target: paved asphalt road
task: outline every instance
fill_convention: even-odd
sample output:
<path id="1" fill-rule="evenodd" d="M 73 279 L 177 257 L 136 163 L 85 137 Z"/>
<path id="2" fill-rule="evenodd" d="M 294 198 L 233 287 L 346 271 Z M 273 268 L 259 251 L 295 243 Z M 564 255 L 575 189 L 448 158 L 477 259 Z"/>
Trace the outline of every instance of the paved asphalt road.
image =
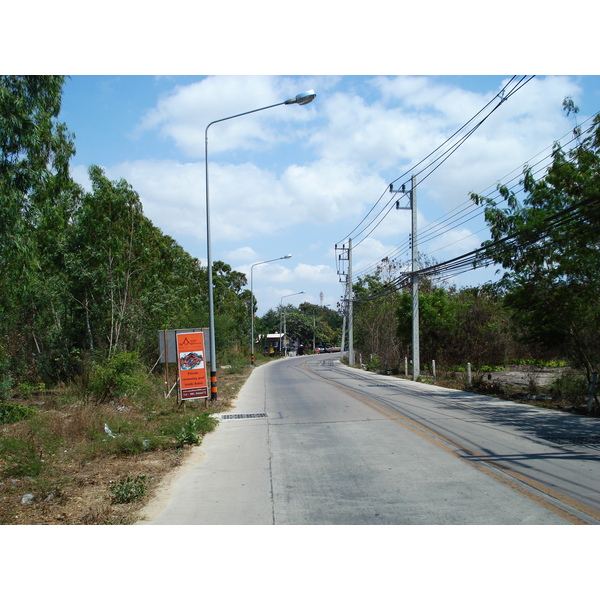
<path id="1" fill-rule="evenodd" d="M 600 421 L 352 369 L 339 363 L 339 355 L 319 355 L 284 359 L 256 368 L 243 388 L 232 412 L 223 414 L 217 430 L 205 437 L 202 445 L 203 459 L 175 481 L 169 503 L 158 511 L 149 507 L 148 518 L 139 524 L 405 524 L 600 524 Z"/>

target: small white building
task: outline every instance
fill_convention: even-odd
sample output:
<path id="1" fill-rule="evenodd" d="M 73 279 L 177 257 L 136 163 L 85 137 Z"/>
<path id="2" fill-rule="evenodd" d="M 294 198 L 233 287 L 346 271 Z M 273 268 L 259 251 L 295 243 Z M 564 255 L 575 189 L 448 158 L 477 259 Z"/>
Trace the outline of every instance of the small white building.
<path id="1" fill-rule="evenodd" d="M 287 333 L 284 340 L 284 334 L 279 332 L 275 332 L 261 337 L 259 343 L 263 353 L 266 355 L 273 355 L 271 354 L 281 355 L 283 350 L 288 349 L 288 355 L 295 355 L 297 351 L 299 344 L 297 341 L 291 341 Z"/>
<path id="2" fill-rule="evenodd" d="M 262 348 L 263 353 L 268 355 L 271 354 L 281 354 L 282 345 L 283 333 L 276 332 L 262 336 L 261 340 Z"/>

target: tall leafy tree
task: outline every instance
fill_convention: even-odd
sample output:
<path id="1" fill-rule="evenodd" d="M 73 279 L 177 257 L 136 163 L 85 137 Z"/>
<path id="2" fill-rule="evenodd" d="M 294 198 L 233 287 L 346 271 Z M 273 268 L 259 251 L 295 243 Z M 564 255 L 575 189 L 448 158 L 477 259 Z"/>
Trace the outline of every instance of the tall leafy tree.
<path id="1" fill-rule="evenodd" d="M 597 116 L 588 132 L 571 151 L 567 152 L 557 143 L 554 148 L 552 164 L 544 177 L 536 179 L 530 166 L 525 168 L 523 182 L 525 197 L 520 199 L 507 187 L 500 187 L 499 192 L 507 207 L 502 207 L 493 199 L 471 195 L 476 203 L 485 206 L 485 216 L 491 230 L 492 239 L 484 245 L 485 255 L 507 270 L 500 283 L 507 305 L 513 309 L 515 318 L 525 332 L 525 339 L 539 344 L 558 353 L 569 356 L 575 365 L 585 370 L 589 376 L 600 367 L 600 241 L 598 234 L 600 223 L 600 116 Z M 572 112 L 573 107 L 566 102 L 566 109 Z"/>
<path id="2" fill-rule="evenodd" d="M 80 347 L 106 354 L 109 358 L 117 352 L 132 350 L 149 357 L 156 353 L 156 330 L 206 326 L 208 319 L 206 307 L 206 268 L 186 252 L 171 238 L 162 234 L 144 215 L 138 193 L 124 180 L 110 181 L 99 167 L 93 165 L 89 171 L 93 190 L 83 196 L 79 209 L 74 216 L 65 263 L 70 294 L 74 304 L 73 311 L 79 324 L 78 343 Z M 219 296 L 226 305 L 230 290 L 221 278 L 216 278 L 222 292 Z M 221 268 L 225 271 L 232 268 L 223 264 Z"/>
<path id="3" fill-rule="evenodd" d="M 14 373 L 30 371 L 39 359 L 46 328 L 56 323 L 56 319 L 46 318 L 48 302 L 56 299 L 56 290 L 60 288 L 60 248 L 63 240 L 60 236 L 68 224 L 78 199 L 79 189 L 71 180 L 68 169 L 69 161 L 75 150 L 72 136 L 64 124 L 58 122 L 64 76 L 0 76 L 0 355 L 0 365 Z"/>

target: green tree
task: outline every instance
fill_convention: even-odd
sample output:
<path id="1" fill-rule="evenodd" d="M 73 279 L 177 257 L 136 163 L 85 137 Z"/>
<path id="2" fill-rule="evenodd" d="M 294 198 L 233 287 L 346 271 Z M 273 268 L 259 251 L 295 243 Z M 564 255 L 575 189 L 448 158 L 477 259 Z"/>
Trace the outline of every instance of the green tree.
<path id="1" fill-rule="evenodd" d="M 69 178 L 69 162 L 75 151 L 73 138 L 64 124 L 58 122 L 64 77 L 0 76 L 0 379 L 5 392 L 14 378 L 64 380 L 81 373 L 92 357 L 98 364 L 124 353 L 139 356 L 148 364 L 155 363 L 157 347 L 156 333 L 158 329 L 208 326 L 206 268 L 145 218 L 138 193 L 124 180 L 110 181 L 99 166 L 89 168 L 92 190 L 85 192 Z M 221 261 L 216 263 L 215 289 L 218 351 L 243 342 L 249 335 L 249 291 L 242 289 L 247 279 Z"/>
<path id="2" fill-rule="evenodd" d="M 376 357 L 378 363 L 398 372 L 402 367 L 403 361 L 408 348 L 398 336 L 395 325 L 396 321 L 396 309 L 400 294 L 395 288 L 391 286 L 384 270 L 377 270 L 376 272 L 359 279 L 353 286 L 355 300 L 354 309 L 354 347 L 362 355 L 365 362 L 370 362 L 372 356 Z"/>
<path id="3" fill-rule="evenodd" d="M 171 238 L 162 234 L 144 215 L 138 194 L 125 180 L 110 181 L 99 167 L 91 166 L 92 191 L 83 196 L 80 208 L 74 215 L 65 263 L 69 293 L 73 303 L 72 311 L 79 329 L 74 333 L 77 346 L 110 358 L 118 352 L 135 352 L 149 360 L 156 354 L 156 330 L 208 326 L 206 268 L 186 252 Z M 220 308 L 226 311 L 230 305 L 228 284 L 220 276 L 215 279 L 220 290 Z M 220 264 L 219 269 L 225 272 L 231 271 L 228 265 Z"/>
<path id="4" fill-rule="evenodd" d="M 325 306 L 304 302 L 299 305 L 299 311 L 307 317 L 312 324 L 311 328 L 313 332 L 305 346 L 308 348 L 312 348 L 314 337 L 315 345 L 318 347 L 322 345 L 331 346 L 339 346 L 341 343 L 341 333 L 343 321 L 343 316 L 337 311 Z"/>
<path id="5" fill-rule="evenodd" d="M 509 358 L 517 358 L 522 350 L 513 340 L 513 329 L 510 312 L 503 306 L 502 299 L 488 286 L 459 289 L 452 288 L 430 287 L 419 293 L 419 313 L 420 357 L 424 364 L 434 360 L 439 365 L 450 366 L 469 362 L 476 368 L 486 365 L 504 364 Z M 396 314 L 398 321 L 398 336 L 407 348 L 412 345 L 412 295 L 407 292 L 401 295 L 397 304 Z"/>
<path id="6" fill-rule="evenodd" d="M 493 199 L 471 195 L 476 203 L 485 206 L 485 217 L 491 229 L 492 239 L 484 245 L 486 258 L 490 258 L 507 270 L 499 285 L 505 293 L 505 302 L 514 312 L 514 317 L 525 333 L 524 339 L 571 358 L 574 365 L 584 369 L 589 377 L 600 365 L 600 299 L 598 292 L 600 281 L 600 250 L 598 234 L 600 223 L 600 116 L 597 116 L 587 136 L 571 151 L 565 152 L 558 142 L 554 147 L 552 164 L 544 177 L 536 180 L 531 167 L 525 167 L 523 182 L 525 197 L 520 199 L 507 187 L 499 187 L 499 193 L 508 206 L 502 209 Z"/>
<path id="7" fill-rule="evenodd" d="M 58 122 L 64 76 L 0 76 L 0 373 L 5 377 L 27 373 L 32 377 L 37 370 L 48 328 L 60 331 L 60 324 L 50 310 L 58 307 L 58 293 L 61 288 L 60 263 L 65 231 L 78 200 L 79 188 L 71 180 L 68 168 L 70 159 L 75 151 L 72 137 L 64 124 Z"/>
<path id="8" fill-rule="evenodd" d="M 270 309 L 261 317 L 255 318 L 255 333 L 258 335 L 265 335 L 269 333 L 280 332 L 281 316 L 281 312 L 279 308 L 277 309 Z"/>
<path id="9" fill-rule="evenodd" d="M 247 279 L 245 274 L 233 270 L 230 265 L 221 261 L 213 261 L 213 277 L 217 350 L 223 351 L 249 347 L 251 327 L 250 322 L 251 295 L 249 290 L 242 289 L 247 285 Z"/>
<path id="10" fill-rule="evenodd" d="M 288 338 L 291 342 L 296 341 L 301 344 L 306 348 L 312 347 L 313 333 L 314 332 L 312 315 L 304 313 L 291 304 L 284 308 L 285 329 Z"/>
<path id="11" fill-rule="evenodd" d="M 419 328 L 420 358 L 425 364 L 435 360 L 441 361 L 444 353 L 456 331 L 457 319 L 457 304 L 444 288 L 436 288 L 427 293 L 419 292 Z M 412 347 L 412 293 L 404 292 L 399 298 L 396 311 L 398 326 L 398 336 L 406 348 Z"/>

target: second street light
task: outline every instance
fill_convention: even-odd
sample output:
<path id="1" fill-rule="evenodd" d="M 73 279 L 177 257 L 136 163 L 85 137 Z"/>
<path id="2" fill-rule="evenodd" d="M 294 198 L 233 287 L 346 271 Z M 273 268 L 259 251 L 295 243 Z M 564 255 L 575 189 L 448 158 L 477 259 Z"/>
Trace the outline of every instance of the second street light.
<path id="1" fill-rule="evenodd" d="M 205 191 L 206 213 L 207 239 L 207 262 L 208 284 L 209 318 L 211 385 L 211 401 L 217 401 L 217 380 L 216 376 L 217 370 L 215 334 L 214 306 L 211 241 L 210 218 L 209 195 L 208 144 L 208 130 L 214 124 L 282 105 L 288 105 L 295 104 L 304 105 L 310 103 L 317 96 L 313 90 L 309 90 L 283 102 L 248 111 L 213 121 L 206 126 L 205 133 Z"/>
<path id="2" fill-rule="evenodd" d="M 303 291 L 294 293 L 281 297 L 280 306 L 281 304 L 280 317 L 280 353 L 282 356 L 286 353 L 282 351 L 281 336 L 281 332 L 282 328 L 284 329 L 283 338 L 283 344 L 286 344 L 286 340 L 285 321 L 283 305 L 283 298 L 297 295 L 306 293 Z M 282 325 L 282 320 L 283 322 L 283 328 Z"/>
<path id="3" fill-rule="evenodd" d="M 256 263 L 251 266 L 251 364 L 254 365 L 254 313 L 255 311 L 253 289 L 253 268 L 258 265 L 280 260 L 289 259 L 293 255 L 289 254 L 282 257 Z"/>

